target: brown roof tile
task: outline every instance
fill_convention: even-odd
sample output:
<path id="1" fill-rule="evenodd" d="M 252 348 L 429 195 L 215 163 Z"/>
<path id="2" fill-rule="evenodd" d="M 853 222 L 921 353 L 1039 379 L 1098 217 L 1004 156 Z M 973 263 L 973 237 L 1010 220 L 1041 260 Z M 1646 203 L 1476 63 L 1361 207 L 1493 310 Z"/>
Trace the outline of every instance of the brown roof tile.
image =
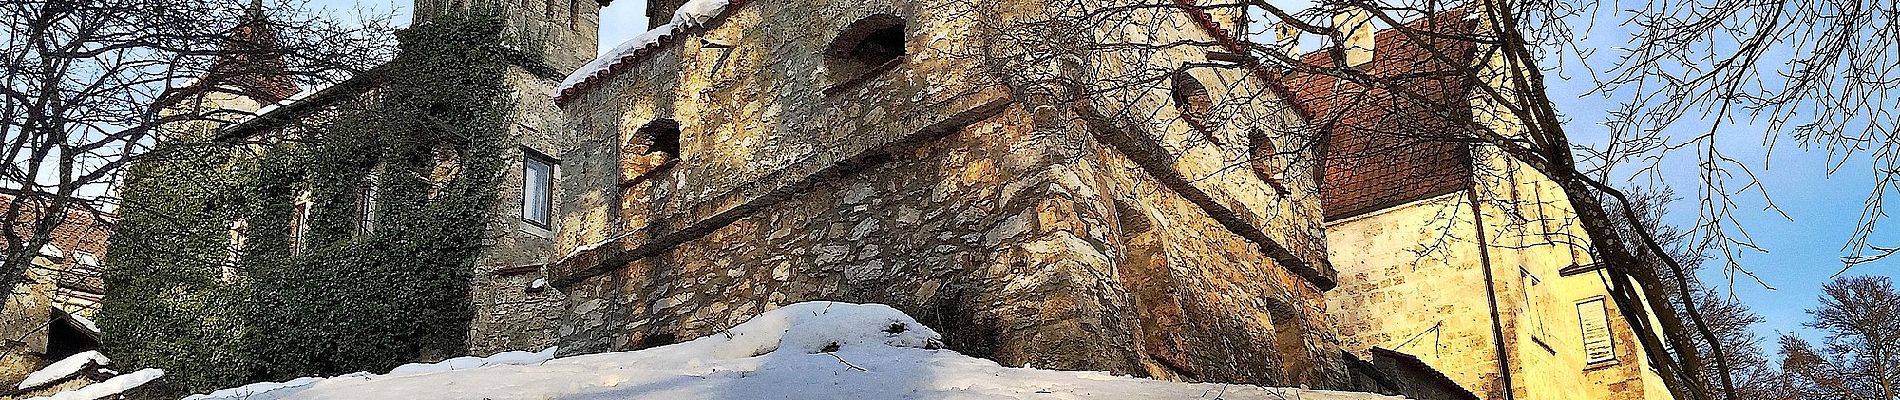
<path id="1" fill-rule="evenodd" d="M 1466 97 L 1472 84 L 1461 71 L 1476 57 L 1472 41 L 1419 35 L 1411 38 L 1396 28 L 1376 33 L 1373 59 L 1358 68 L 1378 81 L 1391 83 L 1393 87 L 1368 87 L 1327 75 L 1291 71 L 1285 79 L 1297 105 L 1327 137 L 1322 202 L 1326 218 L 1332 221 L 1466 188 L 1471 172 L 1467 135 L 1458 134 L 1469 120 L 1470 109 Z M 1412 28 L 1452 34 L 1469 34 L 1476 24 L 1466 20 L 1464 9 L 1455 9 L 1407 24 Z M 1305 64 L 1324 67 L 1333 66 L 1331 55 L 1321 50 L 1302 57 Z M 1441 59 L 1428 50 L 1435 48 L 1445 55 Z M 1463 65 L 1447 64 L 1445 58 L 1457 61 Z"/>

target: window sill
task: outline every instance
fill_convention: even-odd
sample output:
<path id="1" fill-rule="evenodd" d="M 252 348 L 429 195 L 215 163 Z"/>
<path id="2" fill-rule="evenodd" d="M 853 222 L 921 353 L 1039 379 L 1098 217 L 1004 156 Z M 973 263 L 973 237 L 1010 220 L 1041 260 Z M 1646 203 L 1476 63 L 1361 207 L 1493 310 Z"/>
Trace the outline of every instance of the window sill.
<path id="1" fill-rule="evenodd" d="M 1534 334 L 1531 337 L 1531 341 L 1535 343 L 1540 347 L 1552 355 L 1556 355 L 1556 352 L 1553 347 L 1546 343 L 1546 341 L 1541 338 L 1540 335 Z"/>
<path id="2" fill-rule="evenodd" d="M 904 58 L 900 57 L 868 69 L 857 76 L 826 88 L 821 92 L 827 96 L 834 96 L 847 90 L 862 86 L 866 83 L 879 77 L 903 64 Z"/>
<path id="3" fill-rule="evenodd" d="M 653 158 L 655 154 L 659 154 L 662 159 L 658 162 L 627 167 L 622 169 L 632 169 L 622 173 L 632 178 L 624 179 L 617 185 L 622 188 L 631 187 L 653 179 L 657 175 L 663 173 L 679 162 L 678 158 L 664 153 L 655 152 L 641 158 Z"/>
<path id="4" fill-rule="evenodd" d="M 510 277 L 524 275 L 541 270 L 545 265 L 541 263 L 534 263 L 514 266 L 497 269 L 489 272 L 489 276 L 500 277 Z"/>
<path id="5" fill-rule="evenodd" d="M 551 227 L 544 227 L 532 222 L 525 220 L 519 220 L 518 225 L 518 231 L 543 239 L 553 239 L 553 232 Z"/>
<path id="6" fill-rule="evenodd" d="M 1590 371 L 1601 370 L 1620 365 L 1620 360 L 1612 358 L 1607 360 L 1599 361 L 1587 364 L 1581 371 Z"/>

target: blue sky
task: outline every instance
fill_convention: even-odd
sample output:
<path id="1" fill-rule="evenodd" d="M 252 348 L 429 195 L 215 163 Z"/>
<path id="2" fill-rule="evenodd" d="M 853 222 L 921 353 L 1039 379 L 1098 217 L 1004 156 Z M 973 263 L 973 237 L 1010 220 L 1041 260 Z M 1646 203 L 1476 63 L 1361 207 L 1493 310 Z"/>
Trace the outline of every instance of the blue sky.
<path id="1" fill-rule="evenodd" d="M 1742 121 L 1723 129 L 1717 146 L 1756 170 L 1773 200 L 1787 216 L 1768 210 L 1760 194 L 1736 195 L 1735 219 L 1764 251 L 1740 253 L 1739 262 L 1777 290 L 1768 290 L 1741 276 L 1732 287 L 1733 294 L 1767 319 L 1756 330 L 1773 353 L 1772 339 L 1784 332 L 1797 332 L 1811 339 L 1820 338 L 1800 325 L 1808 319 L 1804 310 L 1816 306 L 1821 286 L 1841 267 L 1842 245 L 1855 229 L 1865 195 L 1873 184 L 1874 174 L 1865 158 L 1849 159 L 1839 171 L 1828 174 L 1826 151 L 1802 149 L 1784 140 L 1771 155 L 1762 148 L 1762 127 Z M 1608 134 L 1602 124 L 1607 107 L 1615 106 L 1618 99 L 1584 95 L 1593 87 L 1586 79 L 1569 79 L 1553 73 L 1550 84 L 1553 100 L 1571 121 L 1565 126 L 1573 141 L 1586 144 L 1604 142 Z M 1677 224 L 1693 223 L 1697 214 L 1693 197 L 1697 177 L 1693 154 L 1676 154 L 1662 160 L 1663 170 L 1655 177 L 1678 188 L 1679 196 L 1690 197 L 1673 205 L 1669 220 Z M 609 48 L 645 30 L 644 0 L 617 0 L 602 15 L 601 49 Z M 359 9 L 375 12 L 397 12 L 399 20 L 407 21 L 408 0 L 315 0 L 312 5 L 346 13 Z M 1849 275 L 1898 275 L 1900 260 L 1888 260 L 1856 267 Z M 1614 51 L 1624 33 L 1613 30 L 1595 33 L 1588 43 L 1606 51 Z M 1730 289 L 1717 263 L 1704 270 L 1704 280 Z M 1877 243 L 1900 244 L 1900 234 L 1876 234 Z M 1653 184 L 1647 177 L 1635 183 Z M 1706 128 L 1707 124 L 1690 124 L 1686 126 Z"/>
<path id="2" fill-rule="evenodd" d="M 1826 148 L 1808 149 L 1784 137 L 1769 151 L 1765 124 L 1743 118 L 1725 123 L 1715 135 L 1716 148 L 1756 174 L 1767 196 L 1752 188 L 1746 192 L 1731 194 L 1733 222 L 1762 250 L 1737 252 L 1736 263 L 1762 278 L 1760 284 L 1745 276 L 1724 276 L 1721 259 L 1708 261 L 1701 275 L 1706 282 L 1727 290 L 1766 319 L 1755 329 L 1770 354 L 1776 350 L 1772 341 L 1782 333 L 1794 333 L 1814 341 L 1823 337 L 1801 325 L 1810 320 L 1805 310 L 1818 306 L 1822 286 L 1844 267 L 1840 257 L 1851 254 L 1844 246 L 1855 231 L 1867 195 L 1876 185 L 1872 162 L 1864 155 L 1832 160 L 1840 169 L 1829 173 L 1830 156 Z M 1588 145 L 1608 142 L 1607 111 L 1625 100 L 1614 95 L 1588 94 L 1597 86 L 1576 68 L 1547 75 L 1550 95 L 1568 121 L 1564 127 L 1573 142 Z M 1682 227 L 1697 222 L 1698 157 L 1691 151 L 1675 151 L 1655 163 L 1660 168 L 1620 183 L 1648 186 L 1659 182 L 1674 188 L 1680 200 L 1672 203 L 1666 221 Z M 1629 44 L 1630 31 L 1601 21 L 1618 21 L 1627 16 L 1598 16 L 1595 30 L 1580 40 L 1580 46 L 1598 51 L 1589 64 L 1601 74 Z M 1685 121 L 1665 132 L 1674 139 L 1702 134 L 1712 125 L 1692 112 Z M 1843 274 L 1897 276 L 1899 259 L 1859 265 Z M 1900 245 L 1900 235 L 1890 230 L 1876 230 L 1870 241 L 1875 245 Z M 1740 181 L 1730 180 L 1731 188 L 1742 189 Z M 1785 50 L 1768 58 L 1792 56 Z M 1769 208 L 1770 200 L 1779 212 Z"/>

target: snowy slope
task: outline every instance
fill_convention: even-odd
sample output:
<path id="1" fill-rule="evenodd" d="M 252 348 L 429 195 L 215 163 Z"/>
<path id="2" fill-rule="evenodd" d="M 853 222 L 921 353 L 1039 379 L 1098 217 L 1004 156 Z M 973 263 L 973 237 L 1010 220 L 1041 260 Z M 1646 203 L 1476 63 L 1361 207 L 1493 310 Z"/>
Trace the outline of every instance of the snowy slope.
<path id="1" fill-rule="evenodd" d="M 993 362 L 940 349 L 940 335 L 889 306 L 809 301 L 769 311 L 728 331 L 678 344 L 633 352 L 603 353 L 554 359 L 538 358 L 541 353 L 504 353 L 507 363 L 492 358 L 457 361 L 458 368 L 445 367 L 449 362 L 408 366 L 384 375 L 354 374 L 339 377 L 247 386 L 192 399 L 746 399 L 1187 399 L 1193 398 L 1346 400 L 1396 398 L 1369 394 L 1267 388 L 1239 385 L 1177 383 L 1116 376 L 1098 372 L 1072 372 L 1003 367 Z"/>

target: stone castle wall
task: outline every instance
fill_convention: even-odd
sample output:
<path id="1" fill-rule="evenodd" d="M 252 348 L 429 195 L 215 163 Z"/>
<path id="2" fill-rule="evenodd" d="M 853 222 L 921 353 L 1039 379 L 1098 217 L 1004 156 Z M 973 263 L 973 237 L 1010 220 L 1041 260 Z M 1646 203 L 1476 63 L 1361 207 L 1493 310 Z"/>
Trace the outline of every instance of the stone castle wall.
<path id="1" fill-rule="evenodd" d="M 549 269 L 568 305 L 559 330 L 565 353 L 637 349 L 711 334 L 775 306 L 816 298 L 892 304 L 945 333 L 950 348 L 1013 365 L 1113 371 L 1179 379 L 1330 386 L 1343 376 L 1320 291 L 1332 285 L 1324 259 L 1312 162 L 1291 161 L 1280 193 L 1246 166 L 1248 130 L 1285 131 L 1285 107 L 1270 100 L 1218 109 L 1225 122 L 1197 128 L 1181 121 L 1163 86 L 1121 89 L 1097 103 L 1052 103 L 1024 92 L 1034 88 L 992 49 L 1015 45 L 982 40 L 1000 22 L 1048 14 L 1028 5 L 993 11 L 956 1 L 832 3 L 812 1 L 744 4 L 709 31 L 688 34 L 603 83 L 565 101 L 574 136 L 563 149 L 558 251 L 567 255 Z M 826 63 L 825 46 L 853 22 L 881 13 L 905 20 L 906 54 L 901 65 L 865 76 L 846 76 Z M 1196 71 L 1196 79 L 1217 83 L 1215 96 L 1271 100 L 1264 84 L 1244 72 Z M 1104 73 L 1135 72 L 1150 63 L 1182 63 L 1205 55 L 1182 51 L 1141 57 L 1081 58 L 1082 68 Z M 647 127 L 662 118 L 679 123 L 679 154 L 661 152 Z M 1298 135 L 1278 135 L 1291 154 L 1310 151 Z M 1205 35 L 1175 23 L 1169 35 Z"/>
<path id="2" fill-rule="evenodd" d="M 505 79 L 513 92 L 504 160 L 508 161 L 498 202 L 492 209 L 484 251 L 475 268 L 471 293 L 474 312 L 469 339 L 469 354 L 487 354 L 509 350 L 537 350 L 554 344 L 554 328 L 563 304 L 561 294 L 549 286 L 545 266 L 555 238 L 553 227 L 542 227 L 525 221 L 522 217 L 524 192 L 523 162 L 530 152 L 547 157 L 556 157 L 568 126 L 562 111 L 553 104 L 554 88 L 563 77 L 557 75 L 579 68 L 596 54 L 599 30 L 600 0 L 555 1 L 514 1 L 502 0 L 474 1 L 416 0 L 417 15 L 443 11 L 452 6 L 494 6 L 503 8 L 510 47 L 536 56 L 510 67 Z M 569 165 L 560 165 L 556 158 L 556 182 Z M 557 205 L 562 194 L 556 190 L 555 199 Z"/>
<path id="3" fill-rule="evenodd" d="M 1326 297 L 1344 349 L 1365 356 L 1375 347 L 1411 354 L 1486 399 L 1506 398 L 1498 361 L 1500 340 L 1511 375 L 1512 399 L 1661 399 L 1669 397 L 1613 301 L 1602 302 L 1603 312 L 1615 356 L 1598 362 L 1587 359 L 1581 315 L 1591 311 L 1579 306 L 1606 295 L 1607 282 L 1577 239 L 1584 237 L 1568 204 L 1549 180 L 1494 153 L 1481 159 L 1476 189 L 1451 193 L 1329 223 L 1329 247 L 1339 272 L 1339 286 Z M 1495 290 L 1496 307 L 1487 301 L 1486 290 Z M 1483 215 L 1474 219 L 1474 205 Z M 1491 277 L 1483 272 L 1488 260 Z"/>
<path id="4" fill-rule="evenodd" d="M 507 28 L 505 38 L 509 47 L 527 52 L 549 67 L 552 73 L 563 73 L 574 70 L 593 58 L 596 52 L 599 32 L 600 0 L 525 1 L 517 0 L 414 0 L 413 13 L 419 23 L 426 23 L 430 16 L 446 12 L 459 12 L 471 7 L 481 7 L 500 10 Z"/>
<path id="5" fill-rule="evenodd" d="M 544 155 L 557 154 L 557 143 L 564 138 L 565 117 L 551 100 L 556 80 L 515 67 L 510 69 L 506 79 L 514 90 L 509 147 L 505 149 L 505 176 L 487 229 L 490 234 L 474 272 L 471 294 L 474 310 L 469 341 L 469 354 L 488 354 L 510 350 L 538 350 L 554 344 L 554 329 L 563 305 L 560 292 L 549 289 L 545 267 L 555 236 L 554 231 L 525 221 L 522 217 L 524 192 L 523 164 L 528 150 Z M 558 203 L 560 194 L 554 194 Z"/>

